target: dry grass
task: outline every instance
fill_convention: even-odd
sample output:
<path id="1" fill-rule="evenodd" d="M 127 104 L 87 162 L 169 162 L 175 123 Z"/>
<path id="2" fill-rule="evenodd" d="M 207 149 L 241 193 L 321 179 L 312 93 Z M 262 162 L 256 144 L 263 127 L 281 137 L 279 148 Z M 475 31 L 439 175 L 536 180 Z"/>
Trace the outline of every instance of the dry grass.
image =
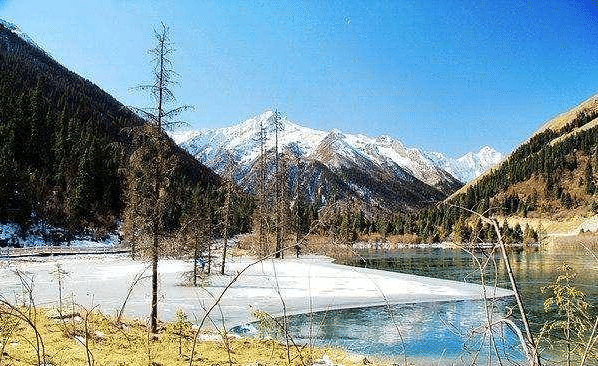
<path id="1" fill-rule="evenodd" d="M 373 233 L 359 235 L 358 241 L 360 242 L 373 243 L 377 243 L 386 242 L 387 238 L 378 233 L 375 232 Z"/>
<path id="2" fill-rule="evenodd" d="M 235 249 L 246 252 L 250 251 L 254 246 L 254 243 L 257 242 L 257 235 L 255 234 L 248 234 L 240 237 L 238 240 L 237 247 L 236 245 Z"/>
<path id="3" fill-rule="evenodd" d="M 142 366 L 153 365 L 189 365 L 189 357 L 193 343 L 193 336 L 182 337 L 182 352 L 179 353 L 179 337 L 173 324 L 162 324 L 159 334 L 150 337 L 147 326 L 138 320 L 129 320 L 118 328 L 113 319 L 108 318 L 97 312 L 88 313 L 74 319 L 58 320 L 49 317 L 50 310 L 38 309 L 36 325 L 45 344 L 47 365 L 76 366 L 88 364 L 85 348 L 75 337 L 85 341 L 84 319 L 88 314 L 87 331 L 89 346 L 95 366 L 112 365 Z M 286 348 L 280 343 L 270 340 L 229 337 L 232 365 L 288 365 Z M 1 340 L 7 343 L 0 360 L 0 365 L 37 365 L 36 352 L 31 341 L 35 339 L 32 329 L 20 322 L 10 338 Z M 296 349 L 290 348 L 291 365 L 308 365 L 326 355 L 336 363 L 347 365 L 360 365 L 360 358 L 337 349 L 316 348 L 310 349 L 301 348 L 303 363 Z M 193 365 L 231 365 L 224 340 L 220 340 L 201 341 L 197 343 Z M 6 322 L 11 317 L 3 315 L 0 322 Z M 313 359 L 306 359 L 310 354 Z"/>
<path id="4" fill-rule="evenodd" d="M 419 244 L 421 239 L 418 235 L 414 234 L 405 234 L 403 235 L 392 235 L 388 237 L 388 242 L 393 246 L 397 247 L 402 244 Z"/>
<path id="5" fill-rule="evenodd" d="M 563 234 L 568 233 L 578 228 L 589 217 L 578 215 L 572 217 L 559 219 L 555 218 L 554 219 L 531 217 L 508 216 L 510 217 L 497 216 L 497 220 L 501 224 L 505 219 L 510 227 L 513 227 L 518 224 L 523 228 L 528 225 L 540 233 L 545 235 L 558 234 Z"/>
<path id="6" fill-rule="evenodd" d="M 542 245 L 545 250 L 550 253 L 559 253 L 565 251 L 578 252 L 582 252 L 589 250 L 598 255 L 598 233 L 587 232 L 582 234 L 573 236 L 549 237 L 543 240 Z"/>
<path id="7" fill-rule="evenodd" d="M 312 254 L 323 255 L 337 259 L 353 258 L 355 254 L 351 246 L 334 239 L 329 236 L 314 234 L 310 234 L 301 241 L 300 250 L 300 254 Z M 267 252 L 260 250 L 256 250 L 257 235 L 251 234 L 240 238 L 237 249 L 242 253 L 248 253 L 252 255 L 260 257 L 265 256 L 268 252 L 273 253 L 275 249 L 275 239 L 273 235 L 268 236 Z M 289 248 L 285 252 L 285 257 L 296 256 L 294 245 L 296 240 L 294 236 L 288 236 L 283 243 L 283 247 Z"/>

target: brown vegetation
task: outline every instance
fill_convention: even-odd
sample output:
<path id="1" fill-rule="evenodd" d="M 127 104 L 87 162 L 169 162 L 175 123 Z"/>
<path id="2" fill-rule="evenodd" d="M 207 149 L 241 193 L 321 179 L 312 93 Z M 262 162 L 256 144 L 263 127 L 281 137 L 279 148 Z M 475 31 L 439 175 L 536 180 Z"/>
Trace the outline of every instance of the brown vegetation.
<path id="1" fill-rule="evenodd" d="M 112 365 L 142 366 L 153 365 L 183 366 L 188 365 L 227 365 L 231 364 L 238 365 L 274 365 L 287 364 L 287 348 L 279 342 L 270 340 L 242 338 L 228 336 L 225 343 L 223 335 L 216 333 L 201 333 L 203 340 L 196 343 L 193 361 L 189 357 L 193 341 L 190 323 L 182 328 L 180 322 L 159 323 L 158 333 L 154 337 L 149 336 L 150 329 L 143 322 L 133 319 L 119 323 L 97 311 L 79 311 L 61 319 L 53 309 L 36 309 L 35 329 L 9 315 L 15 310 L 0 306 L 0 327 L 2 350 L 0 357 L 0 365 L 9 365 L 16 366 L 37 364 L 37 353 L 31 342 L 34 338 L 37 330 L 44 344 L 44 357 L 46 365 L 74 366 L 87 365 L 105 366 Z M 345 365 L 359 365 L 357 357 L 340 350 L 319 348 L 307 349 L 303 346 L 299 349 L 305 354 L 303 362 L 296 349 L 290 348 L 291 361 L 290 365 L 303 365 L 312 362 L 326 354 L 336 362 L 341 362 Z"/>

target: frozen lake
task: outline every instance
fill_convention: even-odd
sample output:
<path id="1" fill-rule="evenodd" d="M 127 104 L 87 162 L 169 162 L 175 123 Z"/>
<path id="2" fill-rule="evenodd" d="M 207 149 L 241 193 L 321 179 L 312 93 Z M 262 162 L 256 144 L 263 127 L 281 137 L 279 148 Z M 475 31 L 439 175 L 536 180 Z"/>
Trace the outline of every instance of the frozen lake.
<path id="1" fill-rule="evenodd" d="M 511 291 L 494 288 L 483 288 L 479 285 L 364 268 L 359 268 L 334 264 L 326 257 L 306 256 L 299 259 L 291 258 L 280 261 L 266 261 L 250 266 L 228 290 L 211 316 L 216 324 L 222 324 L 221 312 L 227 329 L 253 321 L 252 311 L 258 310 L 264 311 L 273 316 L 300 314 L 319 311 L 379 306 L 397 304 L 428 303 L 440 301 L 481 299 L 485 291 L 487 296 L 496 297 L 511 296 Z M 51 306 L 57 304 L 59 289 L 57 271 L 58 265 L 65 273 L 62 290 L 63 298 L 72 298 L 76 303 L 89 308 L 96 305 L 106 314 L 117 314 L 135 277 L 142 273 L 150 275 L 147 262 L 135 261 L 125 255 L 93 255 L 89 256 L 60 256 L 43 258 L 0 260 L 0 275 L 3 280 L 0 286 L 0 294 L 10 301 L 18 301 L 22 294 L 21 282 L 14 271 L 19 271 L 34 282 L 34 299 L 38 305 Z M 192 266 L 190 262 L 166 259 L 159 262 L 159 311 L 161 319 L 172 319 L 177 309 L 181 308 L 192 318 L 201 318 L 236 274 L 252 263 L 252 258 L 239 257 L 230 259 L 225 275 L 213 274 L 198 287 L 189 286 L 189 279 Z M 150 282 L 148 278 L 143 280 L 134 288 L 125 310 L 125 316 L 146 318 L 149 312 L 150 294 Z"/>

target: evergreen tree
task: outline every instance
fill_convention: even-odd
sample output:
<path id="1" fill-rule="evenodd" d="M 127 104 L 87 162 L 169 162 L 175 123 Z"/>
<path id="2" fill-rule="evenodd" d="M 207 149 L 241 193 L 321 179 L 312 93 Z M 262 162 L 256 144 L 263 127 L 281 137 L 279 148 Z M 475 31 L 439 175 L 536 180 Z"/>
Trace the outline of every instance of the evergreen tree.
<path id="1" fill-rule="evenodd" d="M 596 191 L 596 186 L 594 180 L 593 170 L 592 169 L 591 158 L 590 156 L 586 165 L 585 173 L 586 189 L 586 193 L 590 195 L 592 195 L 597 192 Z"/>

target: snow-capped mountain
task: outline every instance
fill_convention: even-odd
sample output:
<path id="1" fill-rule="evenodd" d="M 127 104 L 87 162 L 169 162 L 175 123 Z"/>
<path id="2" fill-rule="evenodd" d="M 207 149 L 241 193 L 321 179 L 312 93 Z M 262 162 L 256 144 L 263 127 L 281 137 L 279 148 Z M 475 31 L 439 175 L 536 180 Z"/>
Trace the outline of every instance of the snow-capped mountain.
<path id="1" fill-rule="evenodd" d="M 443 154 L 438 152 L 426 152 L 426 156 L 430 158 L 436 165 L 448 172 L 463 183 L 467 183 L 502 161 L 505 156 L 491 147 L 485 145 L 477 152 L 470 152 L 456 159 L 447 157 Z"/>
<path id="2" fill-rule="evenodd" d="M 299 183 L 311 200 L 349 199 L 383 209 L 408 211 L 442 199 L 459 187 L 461 183 L 418 149 L 406 147 L 401 141 L 388 136 L 372 138 L 361 134 L 350 134 L 335 130 L 329 132 L 303 127 L 282 116 L 278 140 L 281 161 L 287 166 L 290 186 L 295 185 L 299 176 Z M 223 128 L 181 132 L 172 134 L 173 139 L 202 162 L 220 174 L 224 173 L 231 162 L 235 162 L 234 179 L 249 192 L 255 192 L 257 175 L 256 171 L 261 150 L 259 139 L 260 129 L 265 131 L 267 139 L 264 147 L 268 155 L 267 177 L 272 178 L 274 170 L 274 148 L 276 143 L 272 111 L 267 111 L 240 124 Z"/>
<path id="3" fill-rule="evenodd" d="M 278 138 L 279 150 L 290 149 L 297 157 L 313 159 L 335 167 L 348 167 L 352 164 L 364 166 L 372 162 L 380 166 L 397 168 L 431 186 L 442 185 L 443 181 L 452 180 L 436 163 L 417 148 L 407 148 L 401 141 L 388 136 L 374 138 L 359 134 L 347 134 L 337 130 L 327 132 L 301 126 L 290 121 L 286 117 L 282 117 L 282 127 Z M 266 151 L 275 147 L 274 128 L 272 123 L 273 111 L 267 111 L 259 115 L 234 126 L 217 129 L 209 129 L 174 133 L 172 138 L 200 160 L 207 163 L 219 173 L 223 173 L 223 168 L 214 163 L 225 152 L 239 164 L 244 166 L 255 162 L 261 152 L 257 136 L 262 125 L 268 137 L 265 146 Z M 325 145 L 337 152 L 336 159 L 332 159 L 325 150 Z"/>

